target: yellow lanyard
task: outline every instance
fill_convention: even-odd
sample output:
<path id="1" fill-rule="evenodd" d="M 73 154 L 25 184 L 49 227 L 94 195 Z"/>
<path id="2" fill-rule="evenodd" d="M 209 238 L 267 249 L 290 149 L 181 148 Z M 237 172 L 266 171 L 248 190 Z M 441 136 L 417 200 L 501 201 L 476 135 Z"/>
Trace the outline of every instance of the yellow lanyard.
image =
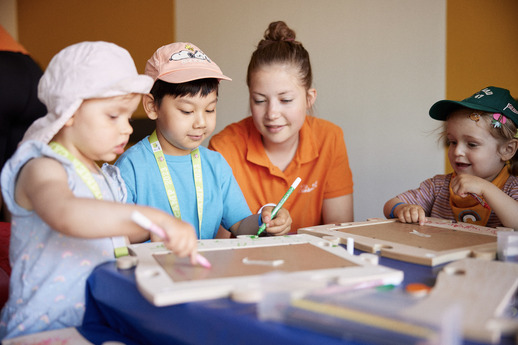
<path id="1" fill-rule="evenodd" d="M 181 219 L 181 214 L 176 192 L 164 155 L 155 130 L 149 137 L 149 141 L 157 163 L 160 172 L 171 209 L 174 215 L 179 219 Z M 203 190 L 203 184 L 201 162 L 201 156 L 200 158 L 199 147 L 191 151 L 191 160 L 193 168 L 193 172 L 196 194 L 199 225 L 198 230 L 198 238 L 201 238 L 201 229 L 203 213 L 203 203 L 204 199 Z"/>
<path id="2" fill-rule="evenodd" d="M 103 199 L 101 190 L 98 184 L 95 180 L 93 176 L 86 166 L 78 159 L 73 155 L 64 147 L 60 144 L 56 142 L 50 142 L 49 145 L 52 150 L 58 154 L 68 159 L 73 165 L 74 169 L 81 179 L 87 186 L 97 200 L 101 200 Z M 126 244 L 125 236 L 115 236 L 111 238 L 114 248 L 114 253 L 115 257 L 125 256 L 129 254 Z M 107 180 L 108 187 L 111 188 L 108 181 Z M 115 198 L 115 195 L 112 196 Z"/>

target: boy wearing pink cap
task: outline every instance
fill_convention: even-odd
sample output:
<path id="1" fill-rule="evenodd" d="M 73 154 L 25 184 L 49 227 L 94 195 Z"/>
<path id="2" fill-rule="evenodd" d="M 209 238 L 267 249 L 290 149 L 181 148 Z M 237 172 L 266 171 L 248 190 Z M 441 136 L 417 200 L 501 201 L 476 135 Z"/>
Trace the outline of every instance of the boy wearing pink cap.
<path id="1" fill-rule="evenodd" d="M 286 210 L 282 209 L 272 221 L 270 217 L 272 207 L 265 207 L 260 215 L 252 215 L 249 208 L 228 164 L 220 154 L 201 146 L 203 140 L 209 137 L 215 128 L 219 80 L 232 80 L 224 75 L 218 66 L 196 46 L 190 43 L 178 42 L 160 47 L 147 62 L 145 73 L 153 78 L 155 82 L 150 93 L 143 96 L 143 106 L 149 118 L 156 121 L 156 130 L 149 136 L 143 139 L 121 156 L 116 163 L 120 170 L 128 191 L 128 202 L 152 206 L 170 213 L 193 225 L 199 239 L 210 239 L 215 238 L 220 226 L 236 235 L 257 233 L 259 224 L 266 222 L 268 233 L 278 235 L 286 233 L 290 230 L 291 218 Z"/>

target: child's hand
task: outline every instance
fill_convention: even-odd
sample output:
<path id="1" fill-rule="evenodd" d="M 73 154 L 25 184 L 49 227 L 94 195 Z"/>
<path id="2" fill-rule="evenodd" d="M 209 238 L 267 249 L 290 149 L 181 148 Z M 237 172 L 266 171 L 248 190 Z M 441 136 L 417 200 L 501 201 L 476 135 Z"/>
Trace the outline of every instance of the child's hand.
<path id="1" fill-rule="evenodd" d="M 489 182 L 479 177 L 473 175 L 465 174 L 461 174 L 454 177 L 451 181 L 451 186 L 453 193 L 462 197 L 468 196 L 468 193 L 472 193 L 477 194 L 484 197 L 484 190 L 486 183 L 490 183 Z"/>
<path id="2" fill-rule="evenodd" d="M 168 238 L 166 239 L 160 239 L 160 241 L 164 241 L 164 245 L 173 252 L 176 256 L 181 257 L 190 256 L 192 264 L 196 264 L 197 246 L 197 239 L 194 228 L 189 224 L 179 220 L 171 216 L 161 222 L 160 225 L 167 234 Z M 151 240 L 155 240 L 154 235 Z"/>
<path id="3" fill-rule="evenodd" d="M 419 223 L 419 225 L 424 225 L 426 218 L 424 209 L 420 205 L 406 204 L 401 204 L 395 208 L 394 213 L 395 218 L 397 218 L 400 222 L 405 223 Z"/>
<path id="4" fill-rule="evenodd" d="M 261 215 L 263 223 L 265 223 L 267 227 L 266 228 L 267 233 L 276 235 L 280 235 L 290 232 L 292 220 L 288 210 L 281 208 L 277 213 L 277 214 L 273 220 L 271 218 L 271 213 L 274 207 L 268 206 L 263 208 Z"/>

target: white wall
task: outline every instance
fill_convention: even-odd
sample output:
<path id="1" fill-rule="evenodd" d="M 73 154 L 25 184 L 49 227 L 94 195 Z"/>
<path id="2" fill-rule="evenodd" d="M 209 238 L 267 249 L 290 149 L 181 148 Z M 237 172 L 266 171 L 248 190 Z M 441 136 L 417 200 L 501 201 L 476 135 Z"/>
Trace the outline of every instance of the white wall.
<path id="1" fill-rule="evenodd" d="M 383 217 L 382 208 L 386 200 L 405 190 L 417 187 L 420 181 L 444 171 L 444 156 L 434 131 L 440 123 L 429 118 L 428 109 L 436 101 L 445 97 L 445 0 L 256 0 L 176 0 L 176 40 L 192 42 L 201 48 L 234 81 L 221 83 L 216 133 L 227 125 L 249 115 L 248 94 L 245 79 L 250 56 L 271 20 L 283 20 L 293 29 L 310 54 L 314 75 L 314 85 L 318 93 L 315 115 L 332 121 L 343 128 L 354 180 L 355 220 L 360 221 L 373 217 Z"/>

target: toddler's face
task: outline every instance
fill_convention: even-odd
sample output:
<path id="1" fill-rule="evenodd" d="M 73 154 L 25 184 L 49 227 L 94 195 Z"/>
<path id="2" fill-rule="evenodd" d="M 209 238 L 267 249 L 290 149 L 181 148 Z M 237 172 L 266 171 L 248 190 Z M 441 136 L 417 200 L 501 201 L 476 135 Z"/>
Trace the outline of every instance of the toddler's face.
<path id="1" fill-rule="evenodd" d="M 298 134 L 304 122 L 308 108 L 312 106 L 314 100 L 313 95 L 309 96 L 307 91 L 300 81 L 295 67 L 277 64 L 267 66 L 264 66 L 251 74 L 249 90 L 250 98 L 250 105 L 253 118 L 256 127 L 263 137 L 265 144 L 272 143 L 285 143 L 291 140 L 298 141 Z"/>
<path id="2" fill-rule="evenodd" d="M 73 131 L 69 137 L 73 139 L 73 144 L 78 151 L 72 153 L 82 160 L 100 161 L 106 162 L 113 161 L 119 155 L 123 153 L 126 145 L 133 130 L 129 122 L 141 99 L 141 94 L 131 94 L 127 95 L 105 98 L 88 99 L 83 102 L 70 121 L 69 130 Z"/>
<path id="3" fill-rule="evenodd" d="M 167 142 L 168 143 L 162 144 L 162 148 L 166 154 L 173 155 L 184 155 L 189 154 L 194 149 L 200 146 L 204 140 L 210 136 L 215 129 L 216 121 L 217 92 L 214 91 L 206 96 L 198 94 L 194 96 L 184 96 L 180 97 L 166 96 L 163 98 L 160 106 L 157 110 L 157 127 Z"/>
<path id="4" fill-rule="evenodd" d="M 448 156 L 450 163 L 457 174 L 470 174 L 491 181 L 497 176 L 505 164 L 500 155 L 500 149 L 503 144 L 490 134 L 487 122 L 481 119 L 478 121 L 471 120 L 469 116 L 473 111 L 464 109 L 453 112 L 446 122 L 446 133 L 448 145 Z"/>

